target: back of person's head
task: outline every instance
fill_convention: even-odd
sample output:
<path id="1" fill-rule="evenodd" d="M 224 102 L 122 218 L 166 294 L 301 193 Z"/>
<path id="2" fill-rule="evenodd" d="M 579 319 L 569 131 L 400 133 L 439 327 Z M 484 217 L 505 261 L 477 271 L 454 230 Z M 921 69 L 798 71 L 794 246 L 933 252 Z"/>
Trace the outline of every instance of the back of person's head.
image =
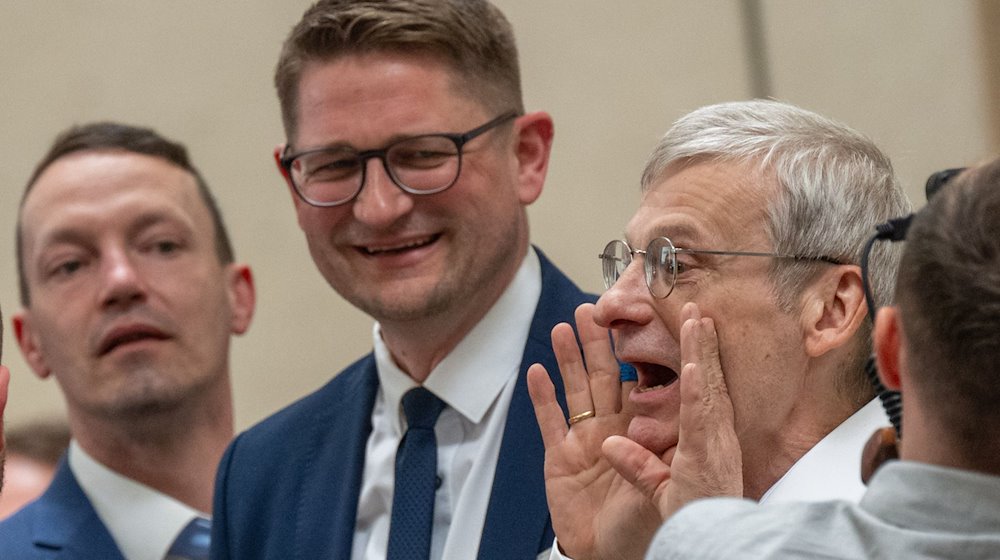
<path id="1" fill-rule="evenodd" d="M 432 57 L 450 67 L 456 74 L 453 86 L 457 92 L 481 103 L 493 112 L 513 110 L 523 113 L 518 56 L 512 28 L 502 12 L 486 0 L 320 0 L 306 11 L 284 43 L 276 70 L 275 79 L 286 134 L 289 140 L 295 137 L 299 81 L 307 64 L 332 62 L 343 56 L 389 53 L 404 56 L 422 55 Z"/>
<path id="2" fill-rule="evenodd" d="M 211 214 L 215 231 L 215 246 L 220 262 L 227 264 L 234 261 L 234 252 L 219 208 L 207 184 L 198 170 L 191 162 L 183 145 L 165 138 L 152 129 L 111 122 L 97 122 L 70 128 L 59 135 L 47 153 L 36 166 L 22 194 L 21 203 L 22 208 L 34 185 L 45 170 L 58 160 L 72 154 L 87 152 L 127 152 L 160 158 L 190 173 L 195 179 L 199 194 Z M 30 296 L 24 271 L 21 222 L 19 213 L 16 234 L 17 260 L 21 303 L 27 308 L 30 304 Z"/>
<path id="3" fill-rule="evenodd" d="M 775 253 L 832 257 L 846 263 L 859 264 L 863 246 L 875 231 L 876 225 L 911 212 L 912 207 L 894 172 L 889 158 L 868 138 L 846 126 L 808 110 L 778 101 L 755 100 L 717 104 L 700 108 L 679 119 L 662 138 L 647 161 L 641 181 L 643 192 L 655 186 L 669 166 L 703 162 L 744 166 L 758 175 L 760 181 L 777 181 L 778 194 L 768 203 L 766 229 Z M 822 269 L 794 259 L 774 259 L 771 272 L 777 304 L 786 311 L 794 311 L 800 294 Z M 892 302 L 901 248 L 887 243 L 877 245 L 870 256 L 871 280 L 876 299 L 883 305 Z M 869 325 L 866 321 L 855 336 L 862 348 L 846 382 L 859 399 L 870 398 L 872 389 L 863 372 L 863 362 L 871 353 Z"/>
<path id="4" fill-rule="evenodd" d="M 914 389 L 922 396 L 921 401 L 934 403 L 932 412 L 943 429 L 954 435 L 953 444 L 963 463 L 1000 473 L 1000 162 L 999 158 L 985 165 L 967 170 L 944 186 L 916 216 L 908 232 L 898 280 L 897 301 L 908 349 L 907 359 Z"/>

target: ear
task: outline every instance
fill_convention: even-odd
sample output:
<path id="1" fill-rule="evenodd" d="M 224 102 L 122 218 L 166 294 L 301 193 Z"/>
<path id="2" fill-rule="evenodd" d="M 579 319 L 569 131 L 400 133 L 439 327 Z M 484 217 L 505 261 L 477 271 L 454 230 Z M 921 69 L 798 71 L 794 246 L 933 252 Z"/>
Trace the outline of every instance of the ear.
<path id="1" fill-rule="evenodd" d="M 902 340 L 900 318 L 896 307 L 885 307 L 878 310 L 873 336 L 876 362 L 880 379 L 888 390 L 899 391 L 902 384 L 901 377 L 901 371 L 905 368 L 904 349 Z"/>
<path id="2" fill-rule="evenodd" d="M 803 313 L 806 351 L 810 356 L 816 357 L 849 344 L 867 315 L 860 268 L 853 265 L 837 265 L 827 271 L 804 292 Z"/>
<path id="3" fill-rule="evenodd" d="M 12 317 L 12 323 L 18 344 L 26 362 L 40 379 L 45 379 L 51 375 L 51 370 L 46 363 L 36 336 L 33 331 L 30 318 L 30 312 L 23 310 Z"/>
<path id="4" fill-rule="evenodd" d="M 248 266 L 240 264 L 229 264 L 226 269 L 228 277 L 227 281 L 231 312 L 231 331 L 235 334 L 243 334 L 248 330 L 254 313 L 256 297 L 252 272 Z"/>
<path id="5" fill-rule="evenodd" d="M 515 148 L 518 164 L 518 194 L 522 205 L 528 205 L 534 202 L 541 194 L 548 165 L 554 133 L 554 126 L 551 116 L 544 112 L 534 112 L 519 117 L 515 122 L 516 144 Z"/>

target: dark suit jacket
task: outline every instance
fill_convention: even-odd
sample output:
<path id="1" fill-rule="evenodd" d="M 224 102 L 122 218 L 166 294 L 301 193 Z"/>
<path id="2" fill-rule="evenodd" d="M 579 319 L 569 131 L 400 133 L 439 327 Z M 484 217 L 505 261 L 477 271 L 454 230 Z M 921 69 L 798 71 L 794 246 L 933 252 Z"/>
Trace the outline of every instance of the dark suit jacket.
<path id="1" fill-rule="evenodd" d="M 42 496 L 0 524 L 0 560 L 30 560 L 39 559 L 62 560 L 79 559 L 124 560 L 122 554 L 108 531 L 99 518 L 71 471 L 64 457 L 50 486 Z"/>
<path id="2" fill-rule="evenodd" d="M 290 559 L 350 559 L 367 440 L 371 430 L 371 414 L 378 387 L 374 357 L 369 354 L 333 378 L 327 385 L 240 435 L 230 446 L 222 460 L 217 478 L 213 517 L 213 560 Z M 554 537 L 547 508 L 543 472 L 544 449 L 527 389 L 525 372 L 532 363 L 540 362 L 558 379 L 558 368 L 551 348 L 550 329 L 559 322 L 572 322 L 576 306 L 595 297 L 582 292 L 539 252 L 542 275 L 542 291 L 529 333 L 507 419 L 487 513 L 478 559 L 531 560 L 551 546 Z M 562 382 L 554 379 L 562 403 Z"/>

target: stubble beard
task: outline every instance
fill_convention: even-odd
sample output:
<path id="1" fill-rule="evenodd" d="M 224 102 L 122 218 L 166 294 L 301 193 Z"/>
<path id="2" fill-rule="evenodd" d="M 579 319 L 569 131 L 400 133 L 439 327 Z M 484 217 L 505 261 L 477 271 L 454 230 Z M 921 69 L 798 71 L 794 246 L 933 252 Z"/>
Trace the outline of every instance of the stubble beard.
<path id="1" fill-rule="evenodd" d="M 507 282 L 498 290 L 491 288 L 496 278 L 506 275 L 510 281 L 516 272 L 516 266 L 512 271 L 510 263 L 518 258 L 520 249 L 517 240 L 521 239 L 518 222 L 514 220 L 494 239 L 489 241 L 497 248 L 492 257 L 481 265 L 471 263 L 464 275 L 454 272 L 444 274 L 438 283 L 430 288 L 423 297 L 399 298 L 396 293 L 386 298 L 382 292 L 367 295 L 361 290 L 355 290 L 350 286 L 343 290 L 338 289 L 335 282 L 327 281 L 331 286 L 354 306 L 381 323 L 412 323 L 436 317 L 460 314 L 456 310 L 472 307 L 472 301 L 478 297 L 486 297 L 496 290 L 496 298 L 507 286 Z"/>

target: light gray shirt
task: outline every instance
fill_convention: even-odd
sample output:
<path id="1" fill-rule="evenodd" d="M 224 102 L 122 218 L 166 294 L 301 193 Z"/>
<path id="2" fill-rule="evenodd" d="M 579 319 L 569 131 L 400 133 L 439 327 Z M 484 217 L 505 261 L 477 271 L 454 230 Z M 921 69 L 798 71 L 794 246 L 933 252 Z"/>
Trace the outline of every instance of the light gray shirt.
<path id="1" fill-rule="evenodd" d="M 888 420 L 878 400 L 873 399 L 836 428 L 802 456 L 761 498 L 761 503 L 776 503 L 794 501 L 821 501 L 841 499 L 856 502 L 864 495 L 865 487 L 861 480 L 860 471 L 862 450 L 867 440 L 875 430 L 886 425 Z M 573 560 L 561 553 L 557 538 L 548 560 Z"/>
<path id="2" fill-rule="evenodd" d="M 1000 558 L 1000 477 L 908 461 L 893 461 L 877 471 L 859 504 L 843 501 L 758 504 L 751 501 L 731 498 L 713 498 L 694 502 L 681 510 L 659 530 L 647 555 L 647 560 L 690 559 L 916 559 L 954 559 L 971 560 Z"/>

